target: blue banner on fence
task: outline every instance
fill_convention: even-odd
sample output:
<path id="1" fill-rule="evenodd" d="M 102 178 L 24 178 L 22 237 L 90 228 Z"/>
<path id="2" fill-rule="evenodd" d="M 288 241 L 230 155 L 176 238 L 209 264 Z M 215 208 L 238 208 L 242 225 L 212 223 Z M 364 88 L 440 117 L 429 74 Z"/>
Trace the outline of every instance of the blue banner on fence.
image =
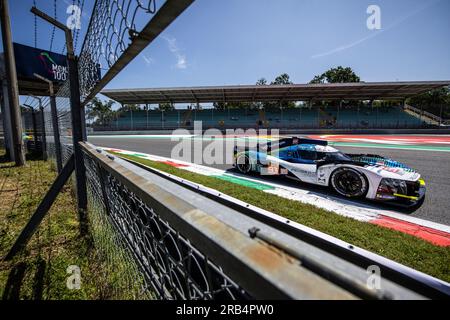
<path id="1" fill-rule="evenodd" d="M 53 52 L 16 43 L 13 43 L 14 52 L 15 56 L 17 73 L 19 78 L 35 78 L 33 74 L 35 73 L 55 82 L 62 82 L 66 80 L 68 76 L 68 70 L 66 56 Z"/>

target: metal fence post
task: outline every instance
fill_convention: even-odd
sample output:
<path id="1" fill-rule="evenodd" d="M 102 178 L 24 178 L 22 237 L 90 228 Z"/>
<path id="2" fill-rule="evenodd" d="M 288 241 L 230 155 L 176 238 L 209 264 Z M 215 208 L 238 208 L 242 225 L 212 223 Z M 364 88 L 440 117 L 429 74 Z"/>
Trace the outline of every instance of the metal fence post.
<path id="1" fill-rule="evenodd" d="M 34 76 L 39 79 L 48 83 L 49 87 L 50 108 L 51 112 L 52 123 L 54 139 L 55 148 L 55 152 L 57 168 L 57 172 L 60 173 L 62 169 L 62 158 L 60 138 L 59 131 L 59 124 L 57 116 L 56 97 L 54 91 L 54 87 L 52 81 L 40 75 L 35 73 Z"/>
<path id="2" fill-rule="evenodd" d="M 45 124 L 44 109 L 42 105 L 38 108 L 40 109 L 41 117 L 41 127 L 42 125 L 41 134 L 42 152 L 43 160 L 46 161 L 47 161 L 48 158 L 46 140 L 46 133 Z"/>
<path id="3" fill-rule="evenodd" d="M 9 103 L 7 95 L 7 90 L 6 83 L 5 79 L 0 79 L 0 109 L 2 116 L 3 134 L 5 151 L 5 155 L 6 159 L 11 159 L 9 160 L 14 161 L 13 154 L 14 153 L 11 149 L 13 145 L 11 138 L 11 125 L 10 120 L 9 109 L 7 106 Z"/>
<path id="4" fill-rule="evenodd" d="M 30 105 L 26 104 L 23 105 L 27 107 L 30 109 L 31 113 L 33 136 L 34 147 L 34 151 L 36 152 L 37 144 L 37 125 L 36 116 L 34 108 Z M 25 121 L 24 122 L 25 124 Z"/>
<path id="5" fill-rule="evenodd" d="M 52 123 L 55 147 L 56 161 L 58 173 L 60 173 L 62 169 L 62 155 L 60 138 L 60 134 L 58 118 L 56 103 L 56 97 L 53 92 L 50 96 L 50 101 L 51 111 Z"/>
<path id="6" fill-rule="evenodd" d="M 41 119 L 40 123 L 41 129 L 40 135 L 41 147 L 41 152 L 43 160 L 47 161 L 46 135 L 45 137 L 45 126 L 44 109 L 42 105 L 42 99 L 39 97 L 32 95 L 30 96 L 38 100 L 39 106 L 39 111 L 41 114 Z M 33 114 L 33 127 L 35 131 L 35 144 L 36 144 L 37 141 L 37 125 L 36 112 L 33 108 L 32 110 Z M 37 149 L 36 146 L 37 145 L 35 145 L 35 149 Z"/>
<path id="7" fill-rule="evenodd" d="M 83 126 L 82 121 L 85 120 L 81 117 L 84 113 L 81 109 L 79 84 L 78 73 L 78 62 L 76 57 L 70 49 L 67 55 L 69 70 L 70 96 L 73 141 L 75 168 L 76 182 L 77 196 L 78 210 L 80 221 L 80 230 L 82 235 L 87 234 L 87 200 L 86 177 L 86 171 L 82 151 L 78 142 L 84 141 Z M 70 35 L 70 44 L 72 44 L 72 40 Z"/>
<path id="8" fill-rule="evenodd" d="M 5 105 L 9 110 L 9 118 L 11 131 L 9 132 L 11 135 L 13 144 L 10 149 L 10 152 L 15 162 L 16 166 L 24 166 L 26 161 L 25 159 L 24 144 L 22 136 L 22 126 L 20 113 L 18 84 L 15 60 L 12 42 L 9 9 L 7 0 L 0 0 L 0 12 L 1 20 L 0 18 L 5 64 L 5 71 L 7 82 L 8 99 L 9 105 Z"/>
<path id="9" fill-rule="evenodd" d="M 87 198 L 86 175 L 86 171 L 84 163 L 83 154 L 79 144 L 80 142 L 84 141 L 85 138 L 84 111 L 81 106 L 80 97 L 78 69 L 78 61 L 74 52 L 72 32 L 67 26 L 34 7 L 32 7 L 31 12 L 50 23 L 61 30 L 65 31 L 65 37 L 67 53 L 67 57 L 69 76 L 71 113 L 72 127 L 73 148 L 75 164 L 76 187 L 77 197 L 77 204 L 80 223 L 80 232 L 82 236 L 87 234 Z"/>

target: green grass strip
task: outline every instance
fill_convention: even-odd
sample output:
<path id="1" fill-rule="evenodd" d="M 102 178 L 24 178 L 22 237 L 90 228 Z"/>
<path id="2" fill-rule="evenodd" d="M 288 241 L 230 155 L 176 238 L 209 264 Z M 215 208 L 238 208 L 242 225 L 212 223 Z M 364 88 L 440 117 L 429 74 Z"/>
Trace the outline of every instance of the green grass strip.
<path id="1" fill-rule="evenodd" d="M 273 190 L 276 188 L 274 187 L 263 183 L 255 182 L 257 181 L 252 181 L 245 179 L 240 178 L 227 175 L 212 175 L 212 177 L 226 181 L 243 186 L 255 189 L 264 191 L 265 190 Z"/>
<path id="2" fill-rule="evenodd" d="M 446 281 L 450 282 L 450 247 L 440 247 L 408 234 L 348 218 L 310 205 L 280 197 L 263 191 L 212 176 L 205 176 L 168 165 L 163 163 L 116 153 L 119 157 L 132 160 L 179 177 L 217 190 L 233 197 L 277 214 L 291 220 L 325 233 L 403 264 Z"/>

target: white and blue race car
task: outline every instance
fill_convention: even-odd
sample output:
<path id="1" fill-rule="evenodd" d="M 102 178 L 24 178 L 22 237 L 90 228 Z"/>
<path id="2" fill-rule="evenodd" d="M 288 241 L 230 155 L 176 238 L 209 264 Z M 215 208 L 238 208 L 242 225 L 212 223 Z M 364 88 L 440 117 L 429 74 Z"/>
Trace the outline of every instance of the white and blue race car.
<path id="1" fill-rule="evenodd" d="M 240 152 L 236 147 L 234 154 L 235 159 L 234 164 L 238 171 L 244 174 L 255 173 L 262 175 L 283 175 L 304 182 L 329 187 L 333 189 L 339 194 L 348 198 L 363 198 L 391 202 L 407 206 L 421 205 L 425 195 L 425 183 L 419 173 L 405 165 L 394 160 L 377 155 L 359 154 L 346 154 L 328 145 L 327 141 L 291 137 L 269 142 L 262 144 L 257 143 L 256 150 L 246 149 Z"/>

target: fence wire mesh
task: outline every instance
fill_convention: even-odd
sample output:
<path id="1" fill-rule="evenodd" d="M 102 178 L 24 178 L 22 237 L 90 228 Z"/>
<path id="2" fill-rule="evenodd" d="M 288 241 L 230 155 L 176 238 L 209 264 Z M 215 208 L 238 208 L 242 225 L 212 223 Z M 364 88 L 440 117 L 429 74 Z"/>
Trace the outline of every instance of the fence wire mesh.
<path id="1" fill-rule="evenodd" d="M 45 120 L 45 112 L 43 112 L 38 108 L 27 108 L 22 111 L 22 127 L 25 143 L 26 152 L 27 151 L 35 155 L 43 153 L 43 144 L 46 140 L 46 132 L 43 126 L 42 116 Z"/>
<path id="2" fill-rule="evenodd" d="M 152 208 L 115 177 L 116 176 L 103 168 L 90 155 L 85 152 L 84 157 L 87 170 L 88 182 L 88 192 L 91 226 L 95 244 L 100 250 L 108 264 L 113 269 L 109 276 L 116 274 L 125 275 L 117 279 L 119 292 L 125 292 L 120 288 L 124 288 L 136 298 L 155 297 L 161 299 L 187 299 L 191 300 L 206 299 L 249 299 L 249 295 L 226 275 L 220 267 L 216 265 L 192 245 L 189 240 L 184 237 L 161 218 L 156 208 Z"/>
<path id="3" fill-rule="evenodd" d="M 53 162 L 56 161 L 55 138 L 53 129 L 52 116 L 50 108 L 50 106 L 48 103 L 44 105 L 44 116 L 45 130 L 47 138 L 46 137 L 47 147 L 47 152 L 48 160 Z"/>
<path id="4" fill-rule="evenodd" d="M 160 1 L 157 5 L 156 0 L 97 0 L 94 5 L 88 28 L 86 32 L 78 61 L 79 86 L 80 90 L 80 101 L 85 102 L 87 96 L 94 90 L 97 83 L 102 78 L 102 74 L 108 71 L 129 46 L 133 38 L 138 34 L 140 29 L 149 21 L 164 1 Z M 63 163 L 65 164 L 73 151 L 72 138 L 72 129 L 70 109 L 70 84 L 68 79 L 61 86 L 56 94 L 56 99 Z M 54 160 L 54 139 L 49 138 L 47 142 L 50 156 Z M 46 131 L 53 134 L 51 115 L 46 120 Z"/>
<path id="5" fill-rule="evenodd" d="M 85 154 L 84 159 L 87 172 L 87 180 L 90 232 L 99 260 L 103 262 L 101 288 L 105 297 L 125 299 L 207 299 L 218 298 L 225 299 L 250 298 L 243 290 L 223 273 L 221 269 L 200 252 L 185 238 L 159 217 L 157 213 L 122 184 L 110 173 L 98 166 L 96 162 Z M 108 72 L 125 52 L 132 42 L 139 34 L 139 30 L 150 21 L 152 15 L 156 13 L 158 8 L 156 0 L 96 0 L 78 61 L 79 88 L 80 100 L 86 103 L 102 77 L 102 72 Z M 70 97 L 72 89 L 68 79 L 59 88 L 56 94 L 56 105 L 59 130 L 56 134 L 60 136 L 63 166 L 74 152 Z M 49 99 L 42 104 L 45 108 L 44 116 L 48 155 L 50 160 L 56 161 L 55 140 L 50 103 Z"/>
<path id="6" fill-rule="evenodd" d="M 80 88 L 82 101 L 89 95 L 94 88 L 101 77 L 101 72 L 110 69 L 129 46 L 131 41 L 145 23 L 149 21 L 148 14 L 154 14 L 157 10 L 156 0 L 97 0 L 83 44 L 79 60 L 79 68 Z"/>
<path id="7" fill-rule="evenodd" d="M 72 127 L 71 111 L 70 110 L 71 107 L 70 102 L 70 82 L 66 81 L 59 89 L 56 95 L 56 102 L 58 118 L 59 132 L 61 144 L 61 149 L 63 164 L 65 164 L 73 152 Z"/>
<path id="8" fill-rule="evenodd" d="M 85 155 L 86 172 L 88 178 L 87 183 L 89 210 L 89 223 L 94 245 L 99 256 L 99 260 L 103 261 L 103 272 L 99 275 L 103 278 L 100 282 L 106 284 L 106 287 L 101 288 L 105 295 L 115 298 L 126 299 L 126 298 L 141 299 L 153 298 L 152 292 L 145 289 L 148 287 L 143 276 L 139 271 L 124 243 L 112 224 L 106 210 L 106 204 L 102 192 L 102 184 L 100 174 L 100 169 L 94 161 Z"/>

